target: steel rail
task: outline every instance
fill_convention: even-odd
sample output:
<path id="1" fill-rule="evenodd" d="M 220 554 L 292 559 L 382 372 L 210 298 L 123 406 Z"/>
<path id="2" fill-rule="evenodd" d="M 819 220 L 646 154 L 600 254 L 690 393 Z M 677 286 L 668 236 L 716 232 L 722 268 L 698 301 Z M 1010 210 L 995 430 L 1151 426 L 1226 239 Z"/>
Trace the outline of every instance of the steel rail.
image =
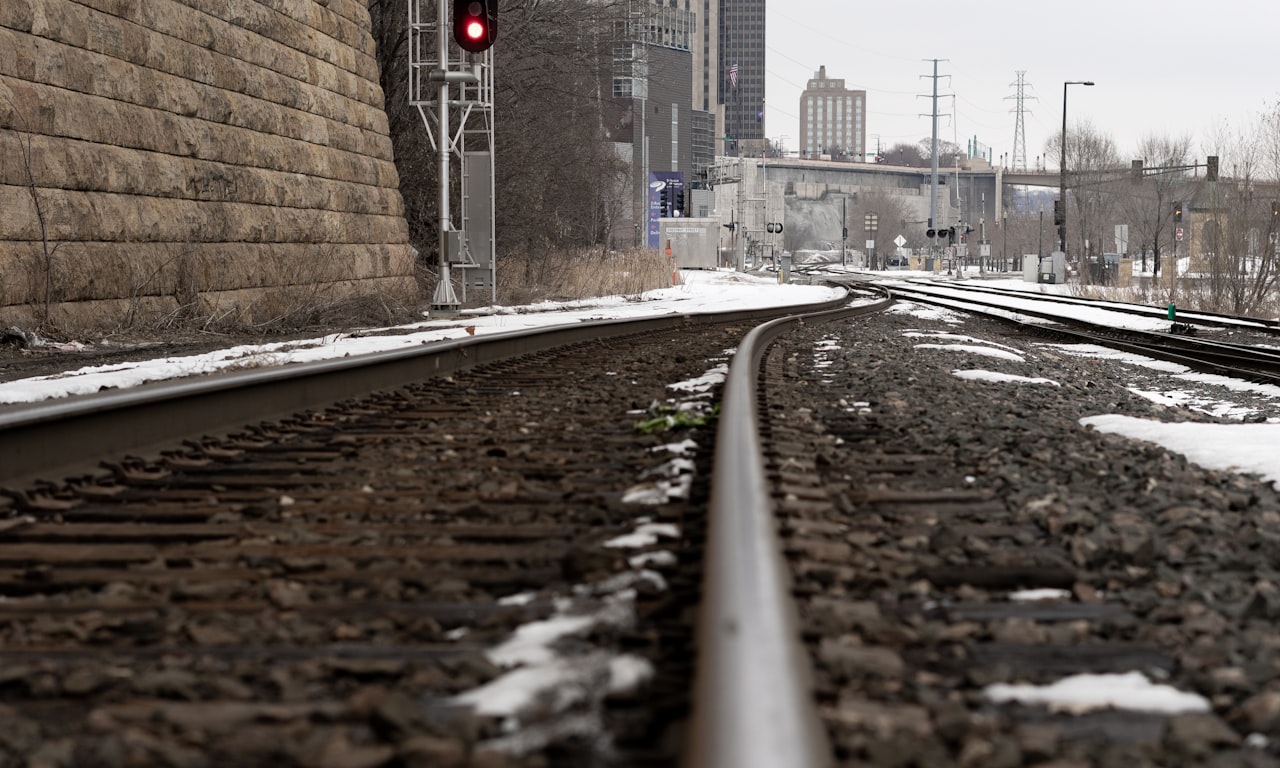
<path id="1" fill-rule="evenodd" d="M 904 281 L 916 286 L 939 287 L 968 292 L 1007 296 L 1029 300 L 1053 301 L 1057 303 L 1096 307 L 1103 310 L 1153 319 L 1166 319 L 1168 309 L 1150 305 L 1128 304 L 1111 299 L 1095 297 L 1048 294 L 1032 290 L 998 286 L 969 284 L 949 285 L 944 281 L 920 278 L 908 278 Z M 1280 334 L 1280 320 L 1242 317 L 1216 312 L 1183 309 L 1176 312 L 1177 320 L 1186 323 L 1272 335 Z"/>
<path id="2" fill-rule="evenodd" d="M 712 478 L 701 612 L 699 616 L 693 730 L 683 762 L 689 768 L 814 768 L 830 765 L 833 759 L 811 687 L 811 663 L 800 639 L 795 603 L 790 594 L 790 580 L 779 541 L 759 431 L 757 389 L 760 369 L 770 342 L 802 323 L 827 322 L 883 310 L 893 301 L 889 297 L 875 303 L 829 312 L 798 315 L 771 321 L 750 331 L 739 346 L 730 366 L 721 405 Z"/>
<path id="3" fill-rule="evenodd" d="M 1009 307 L 986 301 L 953 296 L 943 296 L 909 288 L 889 287 L 892 295 L 929 304 L 983 314 L 1015 325 L 1027 332 L 1069 340 L 1078 343 L 1090 343 L 1183 365 L 1194 370 L 1246 379 L 1256 382 L 1280 385 L 1280 355 L 1271 350 L 1261 349 L 1252 350 L 1245 345 L 1190 338 L 1168 334 L 1128 330 L 1107 329 L 1098 333 L 1098 325 L 1085 321 L 1022 308 Z M 1022 315 L 1049 321 L 1055 325 L 1024 322 L 1011 318 L 1008 314 Z"/>
<path id="4" fill-rule="evenodd" d="M 1141 347 L 1186 350 L 1194 360 L 1231 367 L 1237 359 L 1246 361 L 1254 371 L 1280 373 L 1280 352 L 1268 348 L 1213 338 L 1101 326 L 1095 323 L 1049 312 L 1043 312 L 1022 307 L 1011 307 L 995 302 L 963 296 L 935 294 L 917 287 L 899 288 L 890 286 L 890 290 L 902 295 L 926 296 L 996 309 L 1005 312 L 1048 320 L 1066 327 L 1081 329 L 1084 336 L 1097 343 L 1104 337 L 1115 340 L 1119 343 Z M 1044 304 L 1075 305 L 1079 302 L 1043 295 L 1016 295 L 1015 298 Z M 1103 311 L 1108 311 L 1142 317 L 1148 313 L 1126 311 L 1116 307 L 1105 307 Z M 1269 329 L 1259 327 L 1241 327 L 1238 329 L 1269 334 Z M 948 288 L 960 293 L 967 293 L 971 288 Z M 1091 334 L 1098 328 L 1106 328 L 1105 333 L 1095 336 Z M 974 293 L 1000 295 L 992 292 L 978 290 Z M 1198 322 L 1190 319 L 1186 322 Z"/>
<path id="5" fill-rule="evenodd" d="M 831 310 L 848 304 L 848 292 L 839 298 L 818 303 L 714 313 L 670 314 L 641 319 L 598 321 L 425 344 L 420 348 L 366 354 L 340 359 L 166 381 L 133 388 L 0 409 L 0 484 L 25 486 L 38 479 L 49 480 L 99 471 L 98 463 L 106 457 L 153 454 L 179 440 L 240 429 L 249 424 L 327 406 L 340 401 L 565 345 L 668 330 L 694 323 L 755 322 L 797 311 Z"/>

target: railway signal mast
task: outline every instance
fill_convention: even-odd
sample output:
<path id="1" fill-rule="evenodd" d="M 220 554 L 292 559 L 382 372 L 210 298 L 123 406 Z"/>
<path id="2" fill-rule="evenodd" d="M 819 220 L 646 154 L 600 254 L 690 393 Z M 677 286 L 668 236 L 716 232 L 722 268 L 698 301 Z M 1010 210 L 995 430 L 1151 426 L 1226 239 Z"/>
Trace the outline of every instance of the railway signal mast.
<path id="1" fill-rule="evenodd" d="M 408 0 L 410 29 L 410 102 L 418 108 L 438 156 L 439 184 L 439 279 L 430 305 L 433 312 L 453 314 L 461 307 L 451 279 L 451 269 L 488 271 L 476 284 L 487 283 L 496 304 L 495 237 L 494 225 L 493 46 L 497 36 L 497 0 Z M 457 159 L 460 168 L 458 188 L 461 200 L 457 227 L 450 207 L 451 159 Z M 462 281 L 464 301 L 467 278 Z"/>

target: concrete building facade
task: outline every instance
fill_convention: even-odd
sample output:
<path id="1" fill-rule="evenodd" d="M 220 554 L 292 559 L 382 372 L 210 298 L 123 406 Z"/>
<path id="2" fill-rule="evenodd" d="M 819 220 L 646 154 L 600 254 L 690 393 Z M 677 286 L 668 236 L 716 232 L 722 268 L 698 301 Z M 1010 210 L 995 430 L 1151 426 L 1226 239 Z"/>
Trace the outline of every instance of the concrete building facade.
<path id="1" fill-rule="evenodd" d="M 866 160 L 866 91 L 846 89 L 844 79 L 828 77 L 824 66 L 811 78 L 799 99 L 800 129 L 799 150 L 802 157 L 818 158 L 825 156 L 834 159 Z"/>
<path id="2" fill-rule="evenodd" d="M 697 8 L 702 0 L 681 0 L 689 9 L 646 1 L 636 3 L 626 41 L 615 45 L 611 88 L 612 104 L 607 119 L 619 148 L 619 156 L 629 159 L 628 206 L 615 225 L 612 238 L 615 245 L 647 243 L 656 227 L 650 182 L 655 173 L 665 178 L 679 177 L 682 190 L 692 186 L 700 171 L 714 163 L 714 115 L 698 108 L 703 101 L 698 70 L 701 26 Z"/>

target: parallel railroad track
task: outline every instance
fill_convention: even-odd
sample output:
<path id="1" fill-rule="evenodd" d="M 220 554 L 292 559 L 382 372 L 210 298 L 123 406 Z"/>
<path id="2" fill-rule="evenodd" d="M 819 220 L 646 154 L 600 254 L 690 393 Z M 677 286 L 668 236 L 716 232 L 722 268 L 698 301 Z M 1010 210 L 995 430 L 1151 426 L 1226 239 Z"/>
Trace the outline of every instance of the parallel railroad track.
<path id="1" fill-rule="evenodd" d="M 1017 325 L 1025 332 L 1075 343 L 1095 344 L 1180 364 L 1199 371 L 1237 377 L 1257 382 L 1280 384 L 1280 351 L 1258 344 L 1164 332 L 1145 331 L 1104 326 L 1082 318 L 1074 318 L 1049 306 L 1061 304 L 1055 296 L 1039 296 L 1035 303 L 1044 305 L 1045 309 L 1035 309 L 1025 306 L 1010 307 L 1007 303 L 967 296 L 968 290 L 950 289 L 942 290 L 915 284 L 892 286 L 891 291 L 895 297 L 998 317 Z M 1259 326 L 1247 330 L 1269 337 L 1275 333 L 1272 329 Z M 1035 318 L 1035 322 L 1016 319 L 1019 317 Z"/>
<path id="2" fill-rule="evenodd" d="M 1088 308 L 1093 308 L 1161 321 L 1167 319 L 1167 308 L 1135 304 L 1099 298 L 1046 293 L 1031 289 L 1020 289 L 1003 286 L 986 285 L 967 281 L 962 285 L 951 286 L 943 280 L 911 279 L 910 283 L 922 286 L 952 287 L 970 294 L 985 294 L 1019 298 L 1031 301 L 1042 300 Z M 1224 313 L 1182 309 L 1176 311 L 1176 318 L 1184 323 L 1213 328 L 1232 329 L 1269 335 L 1280 334 L 1280 320 L 1261 318 L 1245 318 Z"/>

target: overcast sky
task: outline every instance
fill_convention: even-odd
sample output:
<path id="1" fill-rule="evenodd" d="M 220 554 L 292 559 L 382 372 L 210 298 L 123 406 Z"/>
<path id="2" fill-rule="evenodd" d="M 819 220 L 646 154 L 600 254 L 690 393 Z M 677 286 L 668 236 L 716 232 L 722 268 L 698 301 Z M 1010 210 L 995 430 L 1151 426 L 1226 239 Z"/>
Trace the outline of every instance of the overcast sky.
<path id="1" fill-rule="evenodd" d="M 1234 131 L 1251 123 L 1280 96 L 1280 4 L 1272 0 L 1081 0 L 1053 3 L 977 0 L 966 3 L 938 0 L 868 3 L 845 0 L 808 0 L 801 4 L 772 0 L 767 3 L 766 135 L 793 151 L 799 148 L 799 95 L 821 64 L 831 78 L 845 78 L 847 87 L 868 91 L 867 150 L 930 137 L 931 59 L 940 59 L 939 104 L 939 137 L 966 147 L 972 137 L 992 148 L 995 163 L 1014 150 L 1017 71 L 1025 71 L 1025 139 L 1028 166 L 1035 165 L 1049 137 L 1061 129 L 1064 80 L 1094 80 L 1095 87 L 1069 86 L 1067 128 L 1085 119 L 1113 138 L 1122 157 L 1133 158 L 1139 141 L 1146 135 L 1191 136 L 1194 156 L 1206 155 L 1215 131 L 1226 122 Z"/>

